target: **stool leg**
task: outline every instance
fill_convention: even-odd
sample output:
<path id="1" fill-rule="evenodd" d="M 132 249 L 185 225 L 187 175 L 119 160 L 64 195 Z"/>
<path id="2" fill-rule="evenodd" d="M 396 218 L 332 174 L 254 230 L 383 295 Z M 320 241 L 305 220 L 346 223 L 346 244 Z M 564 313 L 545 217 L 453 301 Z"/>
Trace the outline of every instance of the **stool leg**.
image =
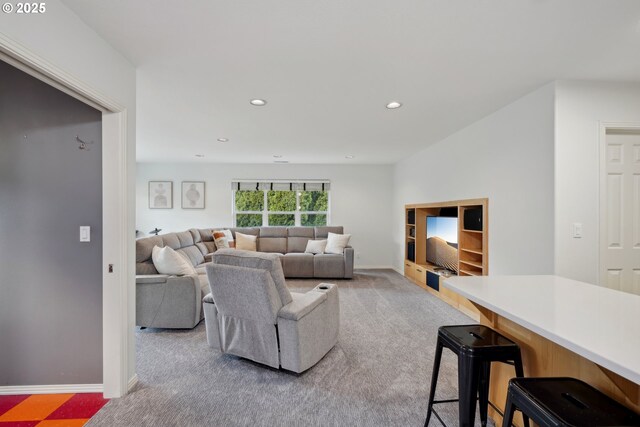
<path id="1" fill-rule="evenodd" d="M 511 395 L 508 393 L 507 399 L 504 412 L 503 421 L 502 427 L 511 427 L 512 425 L 515 408 L 511 398 Z M 528 418 L 525 422 L 528 427 Z"/>
<path id="2" fill-rule="evenodd" d="M 478 386 L 481 367 L 479 362 L 476 362 L 473 358 L 460 355 L 458 356 L 459 408 L 459 427 L 473 427 L 475 421 L 476 401 L 478 390 Z"/>
<path id="3" fill-rule="evenodd" d="M 491 362 L 483 362 L 481 368 L 479 386 L 479 408 L 481 423 L 482 427 L 486 427 L 487 423 L 488 415 L 488 406 L 489 388 L 490 380 Z"/>
<path id="4" fill-rule="evenodd" d="M 437 382 L 443 347 L 443 346 L 438 338 L 435 355 L 432 375 L 431 382 L 431 386 L 428 404 L 428 410 L 425 422 L 424 427 L 428 426 L 432 412 L 433 403 L 435 396 Z"/>
<path id="5" fill-rule="evenodd" d="M 524 377 L 523 365 L 520 353 L 518 353 L 514 359 L 514 365 L 516 373 L 516 377 Z M 524 425 L 524 427 L 530 427 L 529 419 L 523 412 L 522 414 Z M 506 412 L 506 407 L 505 410 Z"/>

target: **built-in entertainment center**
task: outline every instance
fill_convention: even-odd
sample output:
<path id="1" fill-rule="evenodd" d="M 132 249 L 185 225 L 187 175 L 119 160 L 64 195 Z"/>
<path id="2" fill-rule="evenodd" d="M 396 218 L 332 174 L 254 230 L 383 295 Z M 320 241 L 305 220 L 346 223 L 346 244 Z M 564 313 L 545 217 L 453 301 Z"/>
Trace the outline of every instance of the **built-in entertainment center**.
<path id="1" fill-rule="evenodd" d="M 405 250 L 404 275 L 413 282 L 474 318 L 480 318 L 477 309 L 465 298 L 439 285 L 442 281 L 452 275 L 469 276 L 488 275 L 488 198 L 435 203 L 426 203 L 405 205 Z"/>

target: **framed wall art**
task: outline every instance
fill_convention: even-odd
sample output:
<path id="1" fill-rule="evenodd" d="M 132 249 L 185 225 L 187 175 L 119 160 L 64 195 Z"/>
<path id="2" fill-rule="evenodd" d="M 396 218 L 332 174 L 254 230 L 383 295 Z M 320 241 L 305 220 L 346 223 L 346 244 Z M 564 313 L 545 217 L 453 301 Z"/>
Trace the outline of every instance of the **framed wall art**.
<path id="1" fill-rule="evenodd" d="M 182 209 L 205 209 L 205 182 L 193 181 L 182 181 Z"/>
<path id="2" fill-rule="evenodd" d="M 172 181 L 149 181 L 149 209 L 173 209 L 173 194 Z"/>

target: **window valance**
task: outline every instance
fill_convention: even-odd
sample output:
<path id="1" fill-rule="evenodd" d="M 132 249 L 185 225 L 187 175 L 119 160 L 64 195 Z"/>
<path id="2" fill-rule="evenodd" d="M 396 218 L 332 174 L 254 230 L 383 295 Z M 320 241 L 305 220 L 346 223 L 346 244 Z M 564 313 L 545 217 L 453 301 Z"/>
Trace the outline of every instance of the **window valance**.
<path id="1" fill-rule="evenodd" d="M 330 191 L 330 180 L 234 180 L 231 185 L 232 190 L 251 191 L 261 191 L 265 190 L 282 191 Z"/>

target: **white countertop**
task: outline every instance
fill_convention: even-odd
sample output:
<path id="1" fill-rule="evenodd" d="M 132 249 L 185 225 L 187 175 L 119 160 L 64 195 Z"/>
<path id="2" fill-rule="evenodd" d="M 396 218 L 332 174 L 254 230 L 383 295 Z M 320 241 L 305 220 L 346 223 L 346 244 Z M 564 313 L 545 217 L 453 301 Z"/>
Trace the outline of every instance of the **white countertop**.
<path id="1" fill-rule="evenodd" d="M 640 296 L 556 276 L 478 276 L 454 277 L 445 280 L 444 286 L 480 305 L 636 383 L 640 385 Z"/>

